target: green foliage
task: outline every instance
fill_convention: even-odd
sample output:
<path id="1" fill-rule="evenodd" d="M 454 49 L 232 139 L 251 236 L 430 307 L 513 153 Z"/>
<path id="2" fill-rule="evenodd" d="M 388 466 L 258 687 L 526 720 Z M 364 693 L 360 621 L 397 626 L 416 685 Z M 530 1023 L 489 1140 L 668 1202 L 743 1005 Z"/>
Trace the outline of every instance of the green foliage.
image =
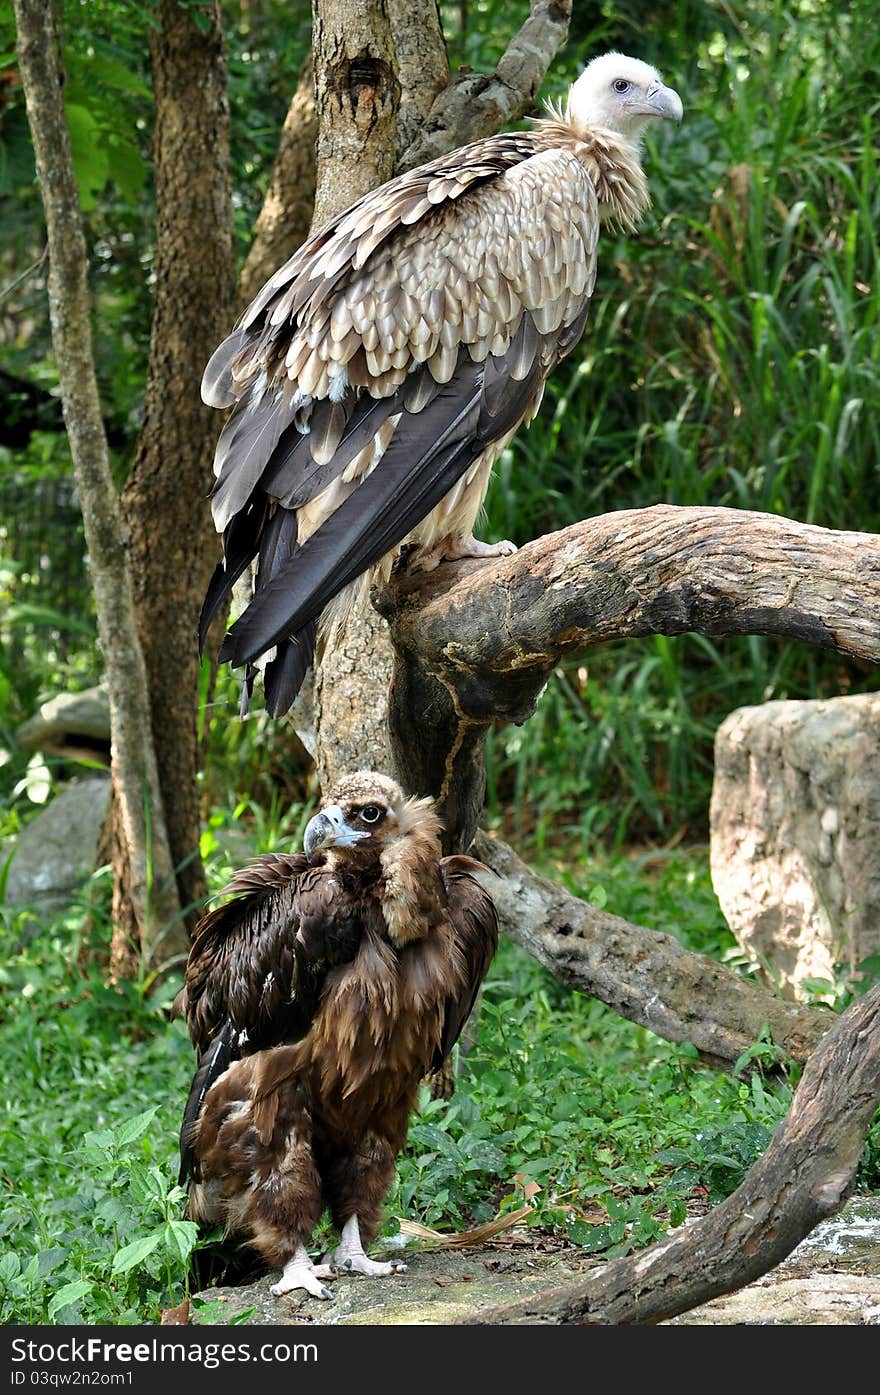
<path id="1" fill-rule="evenodd" d="M 718 1200 L 735 1188 L 762 1151 L 791 1096 L 786 1080 L 760 1087 L 702 1069 L 690 1048 L 673 1046 L 618 1018 L 601 1004 L 563 992 L 517 950 L 504 945 L 484 996 L 478 1043 L 466 1058 L 464 1073 L 452 1103 L 428 1102 L 411 1128 L 408 1148 L 400 1167 L 399 1198 L 403 1210 L 416 1206 L 418 1219 L 431 1226 L 488 1219 L 496 1210 L 520 1206 L 536 1185 L 529 1224 L 562 1231 L 587 1249 L 622 1254 L 651 1242 L 684 1217 L 686 1205 Z"/>
<path id="2" fill-rule="evenodd" d="M 0 922 L 0 1041 L 3 1107 L 0 1113 L 0 1152 L 6 1161 L 0 1225 L 0 1322 L 157 1322 L 160 1308 L 179 1301 L 187 1287 L 189 1257 L 197 1241 L 195 1226 L 182 1219 L 183 1191 L 176 1186 L 176 1134 L 192 1067 L 191 1050 L 180 1024 L 168 1027 L 162 1010 L 166 1000 L 148 1001 L 140 985 L 107 986 L 98 970 L 78 967 L 84 950 L 73 914 L 51 927 L 6 914 Z"/>
<path id="3" fill-rule="evenodd" d="M 529 1225 L 566 1236 L 588 1250 L 615 1256 L 645 1245 L 738 1186 L 785 1112 L 798 1076 L 764 1034 L 727 1075 L 705 1069 L 691 1046 L 665 1043 L 596 1002 L 566 990 L 519 950 L 505 942 L 487 980 L 476 1045 L 464 1057 L 452 1102 L 422 1100 L 387 1208 L 389 1233 L 405 1218 L 443 1229 L 460 1228 L 529 1203 Z M 182 1218 L 183 1192 L 176 1185 L 178 1128 L 194 1062 L 182 1025 L 165 1018 L 175 983 L 148 997 L 145 983 L 108 986 L 96 968 L 81 967 L 102 940 L 100 924 L 84 944 L 77 914 L 44 925 L 7 912 L 0 919 L 0 1150 L 5 1160 L 0 1227 L 0 1322 L 155 1322 L 162 1307 L 177 1305 L 190 1289 L 189 1262 L 194 1248 L 215 1243 Z M 730 942 L 698 855 L 678 853 L 580 866 L 571 889 L 661 929 L 687 928 L 687 946 L 730 959 Z M 880 1189 L 880 1118 L 868 1137 L 858 1178 L 862 1187 Z M 208 858 L 216 883 L 228 870 L 219 851 Z"/>

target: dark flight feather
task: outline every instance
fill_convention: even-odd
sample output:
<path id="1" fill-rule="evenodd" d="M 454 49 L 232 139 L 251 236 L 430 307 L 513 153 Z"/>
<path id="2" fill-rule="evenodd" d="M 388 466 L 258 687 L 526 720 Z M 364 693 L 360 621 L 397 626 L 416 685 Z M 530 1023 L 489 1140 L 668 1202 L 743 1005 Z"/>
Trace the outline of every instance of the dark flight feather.
<path id="1" fill-rule="evenodd" d="M 369 444 L 385 421 L 402 409 L 405 389 L 401 388 L 387 398 L 373 398 L 365 391 L 355 398 L 335 452 L 329 461 L 319 463 L 311 456 L 311 435 L 304 435 L 291 428 L 286 431 L 261 481 L 261 487 L 287 508 L 294 509 L 305 505 L 342 474 L 355 457 Z"/>
<path id="2" fill-rule="evenodd" d="M 220 660 L 239 664 L 257 656 L 286 635 L 294 634 L 317 617 L 328 601 L 393 548 L 436 506 L 492 442 L 512 430 L 538 392 L 543 374 L 537 354 L 524 378 L 514 380 L 505 367 L 506 356 L 489 356 L 484 364 L 474 363 L 463 350 L 454 376 L 416 418 L 404 415 L 380 464 L 298 550 L 294 569 L 279 572 L 231 628 L 220 652 Z M 524 354 L 519 337 L 510 345 L 519 362 Z"/>
<path id="3" fill-rule="evenodd" d="M 194 1136 L 205 1098 L 209 1090 L 240 1054 L 236 1041 L 236 1033 L 231 1023 L 227 1022 L 213 1041 L 200 1057 L 198 1067 L 192 1082 L 184 1113 L 180 1134 L 180 1165 L 178 1185 L 184 1185 L 189 1177 L 198 1178 L 198 1172 Z"/>
<path id="4" fill-rule="evenodd" d="M 301 855 L 266 854 L 236 874 L 226 890 L 233 897 L 205 916 L 196 928 L 186 973 L 187 1020 L 194 1043 L 203 1052 L 230 1021 L 236 1033 L 246 1033 L 246 1046 L 252 1051 L 295 1039 L 307 1030 L 314 1008 L 316 984 L 328 967 L 351 956 L 360 935 L 344 902 L 336 902 L 325 878 Z"/>
<path id="5" fill-rule="evenodd" d="M 228 599 L 235 584 L 259 552 L 263 528 L 269 508 L 269 500 L 264 496 L 255 498 L 231 520 L 224 534 L 223 545 L 223 558 L 214 571 L 202 606 L 199 623 L 199 653 L 203 653 L 210 625 L 222 606 Z"/>

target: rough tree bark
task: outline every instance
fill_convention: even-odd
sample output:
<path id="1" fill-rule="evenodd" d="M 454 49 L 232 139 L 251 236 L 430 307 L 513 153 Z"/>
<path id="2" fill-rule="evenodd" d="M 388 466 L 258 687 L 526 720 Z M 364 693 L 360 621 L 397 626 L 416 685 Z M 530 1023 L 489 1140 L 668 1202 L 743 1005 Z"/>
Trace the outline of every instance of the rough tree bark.
<path id="1" fill-rule="evenodd" d="M 181 903 L 191 923 L 206 890 L 199 852 L 200 816 L 197 785 L 199 750 L 197 735 L 199 664 L 196 638 L 200 605 L 219 551 L 206 499 L 212 479 L 210 466 L 217 429 L 216 414 L 200 402 L 199 384 L 205 363 L 229 327 L 233 305 L 233 247 L 228 162 L 228 110 L 224 45 L 219 2 L 198 6 L 205 25 L 176 0 L 160 0 L 157 26 L 149 29 L 155 104 L 153 151 L 156 191 L 155 290 L 144 417 L 133 467 L 122 496 L 129 531 L 138 621 L 146 660 L 152 726 Z M 162 944 L 163 959 L 189 948 L 185 924 Z M 117 867 L 117 882 L 124 884 L 125 862 Z"/>
<path id="2" fill-rule="evenodd" d="M 840 1017 L 809 1059 L 787 1116 L 740 1187 L 705 1216 L 637 1255 L 609 1262 L 584 1280 L 546 1291 L 538 1297 L 481 1312 L 479 1323 L 647 1324 L 660 1322 L 755 1280 L 781 1262 L 819 1221 L 837 1212 L 851 1192 L 866 1135 L 880 1100 L 880 985 Z"/>
<path id="3" fill-rule="evenodd" d="M 612 513 L 539 538 L 501 562 L 446 564 L 430 574 L 403 576 L 376 601 L 391 622 L 397 657 L 391 715 L 395 753 L 408 783 L 442 798 L 453 844 L 463 847 L 472 839 L 483 798 L 480 735 L 496 719 L 521 723 L 529 716 L 550 673 L 560 660 L 584 654 L 595 643 L 654 634 L 769 634 L 806 641 L 876 663 L 880 661 L 880 539 L 873 535 L 832 531 L 770 515 L 737 510 L 661 507 Z M 428 707 L 434 716 L 428 732 L 419 714 Z"/>
<path id="4" fill-rule="evenodd" d="M 286 115 L 266 194 L 254 228 L 254 236 L 239 277 L 237 299 L 240 309 L 246 307 L 272 273 L 280 267 L 306 239 L 312 221 L 315 192 L 315 152 L 317 133 L 314 86 L 314 61 L 311 52 L 302 66 L 298 83 Z"/>
<path id="5" fill-rule="evenodd" d="M 63 106 L 57 5 L 43 0 L 16 0 L 20 64 L 46 217 L 50 264 L 49 291 L 53 343 L 58 363 L 64 414 L 82 510 L 110 701 L 113 787 L 118 809 L 119 839 L 126 865 L 129 914 L 125 924 L 149 952 L 163 931 L 178 923 L 180 912 L 148 705 L 146 667 L 138 633 L 126 530 L 111 473 L 92 354 L 91 308 L 86 279 L 87 256 L 80 206 Z M 120 946 L 122 960 L 127 959 L 127 946 Z"/>
<path id="6" fill-rule="evenodd" d="M 317 181 L 313 227 L 318 228 L 342 208 L 390 177 L 394 168 L 397 112 L 401 96 L 393 37 L 386 5 L 363 5 L 360 0 L 313 0 L 313 46 L 316 74 L 316 104 L 319 114 L 317 152 Z M 325 789 L 341 774 L 364 764 L 380 769 L 389 769 L 385 714 L 377 695 L 387 691 L 391 670 L 391 654 L 384 623 L 368 603 L 358 610 L 335 648 L 321 659 L 314 674 L 312 716 L 314 724 L 314 745 L 320 782 Z M 370 759 L 365 762 L 361 754 L 369 747 Z"/>
<path id="7" fill-rule="evenodd" d="M 567 36 L 572 10 L 572 0 L 531 0 L 530 15 L 511 40 L 493 72 L 488 75 L 464 71 L 439 92 L 413 142 L 402 154 L 398 167 L 407 169 L 443 154 L 450 149 L 484 137 L 517 120 L 530 110 L 548 69 Z"/>

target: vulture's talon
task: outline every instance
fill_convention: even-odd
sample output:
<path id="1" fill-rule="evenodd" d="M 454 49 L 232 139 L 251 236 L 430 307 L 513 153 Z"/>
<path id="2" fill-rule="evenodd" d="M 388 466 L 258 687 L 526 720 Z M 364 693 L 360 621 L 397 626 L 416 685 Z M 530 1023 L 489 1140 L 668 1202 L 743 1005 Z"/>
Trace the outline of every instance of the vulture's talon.
<path id="1" fill-rule="evenodd" d="M 270 1286 L 270 1292 L 273 1297 L 279 1298 L 296 1290 L 302 1289 L 312 1296 L 324 1300 L 332 1300 L 333 1294 L 320 1280 L 328 1276 L 323 1266 L 315 1266 L 309 1258 L 304 1247 L 300 1246 L 294 1256 L 285 1266 L 280 1281 Z"/>

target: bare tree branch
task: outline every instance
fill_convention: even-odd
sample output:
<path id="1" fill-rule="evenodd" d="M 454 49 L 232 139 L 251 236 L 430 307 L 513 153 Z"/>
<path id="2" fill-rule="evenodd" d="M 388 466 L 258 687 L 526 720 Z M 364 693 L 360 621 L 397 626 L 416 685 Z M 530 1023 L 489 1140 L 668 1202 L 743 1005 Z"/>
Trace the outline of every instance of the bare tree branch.
<path id="1" fill-rule="evenodd" d="M 128 538 L 112 475 L 94 367 L 85 239 L 63 103 L 56 0 L 16 0 L 20 63 L 46 219 L 49 254 L 49 293 L 53 343 L 58 363 L 63 408 L 83 515 L 100 636 L 110 696 L 113 781 L 129 868 L 131 902 L 142 946 L 150 948 L 163 928 L 179 920 L 180 909 L 168 839 L 150 719 L 146 668 L 137 626 Z"/>
<path id="2" fill-rule="evenodd" d="M 490 564 L 458 563 L 404 582 L 399 594 L 408 596 L 395 617 L 396 641 L 414 649 L 426 663 L 480 676 L 491 688 L 494 675 L 503 676 L 508 695 L 510 675 L 529 674 L 528 686 L 539 685 L 558 662 L 601 642 L 660 633 L 670 635 L 693 631 L 709 635 L 768 634 L 805 641 L 874 662 L 880 661 L 880 538 L 874 535 L 827 530 L 773 515 L 747 511 L 661 505 L 589 519 L 525 545 L 512 556 Z M 485 715 L 499 716 L 494 691 Z M 512 715 L 509 695 L 499 714 Z"/>
<path id="3" fill-rule="evenodd" d="M 532 871 L 503 841 L 478 833 L 473 852 L 499 876 L 490 888 L 504 933 L 568 986 L 600 1000 L 622 1015 L 669 1041 L 691 1041 L 708 1063 L 730 1066 L 768 1027 L 774 1042 L 793 1058 L 803 1063 L 836 1020 L 830 1009 L 786 1002 L 717 961 L 685 950 L 673 936 L 634 925 L 570 895 L 562 887 Z"/>
<path id="4" fill-rule="evenodd" d="M 492 75 L 462 72 L 436 98 L 422 130 L 399 161 L 399 169 L 410 169 L 455 147 L 491 134 L 525 115 L 532 105 L 549 66 L 567 36 L 573 0 L 532 0 L 530 16 L 510 42 Z"/>
<path id="5" fill-rule="evenodd" d="M 481 728 L 497 720 L 521 723 L 530 715 L 550 672 L 564 658 L 582 655 L 599 642 L 655 634 L 771 634 L 809 642 L 873 662 L 880 662 L 880 539 L 872 535 L 832 531 L 767 514 L 727 509 L 679 508 L 664 505 L 589 519 L 526 545 L 512 556 L 492 563 L 468 562 L 445 565 L 428 574 L 401 575 L 373 600 L 390 621 L 397 654 L 391 717 L 394 749 L 409 787 L 438 795 L 458 846 L 466 846 L 473 836 L 482 799 Z M 419 714 L 433 713 L 429 731 Z"/>
<path id="6" fill-rule="evenodd" d="M 819 1221 L 837 1212 L 851 1192 L 864 1141 L 880 1099 L 880 985 L 841 1016 L 810 1057 L 787 1116 L 741 1186 L 710 1213 L 639 1254 L 610 1262 L 583 1280 L 552 1289 L 532 1298 L 480 1312 L 480 1324 L 530 1323 L 645 1324 L 660 1322 L 757 1279 L 780 1263 Z"/>

